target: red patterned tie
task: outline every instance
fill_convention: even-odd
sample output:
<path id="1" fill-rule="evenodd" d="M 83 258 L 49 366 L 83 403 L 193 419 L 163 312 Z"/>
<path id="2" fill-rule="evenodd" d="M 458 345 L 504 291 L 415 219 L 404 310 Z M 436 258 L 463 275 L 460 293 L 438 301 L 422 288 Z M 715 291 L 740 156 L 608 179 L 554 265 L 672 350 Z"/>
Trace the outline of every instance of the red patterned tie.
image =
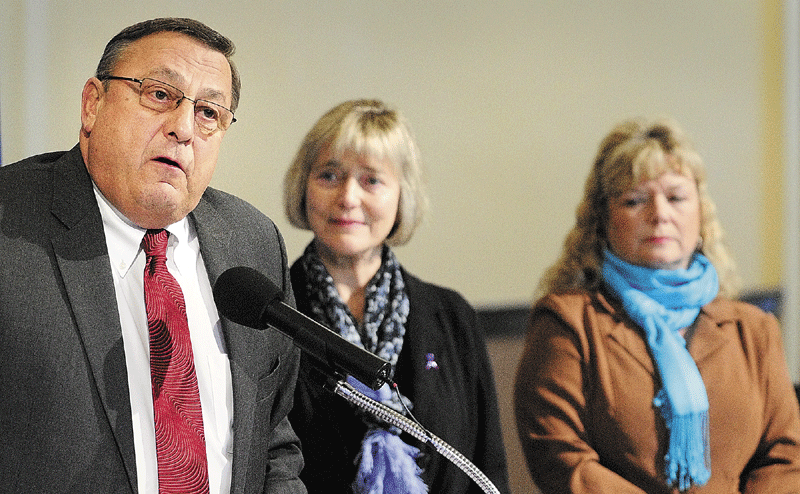
<path id="1" fill-rule="evenodd" d="M 144 272 L 144 289 L 150 341 L 151 380 L 153 397 L 159 488 L 159 494 L 176 493 L 209 493 L 208 473 L 202 415 L 184 299 L 178 283 L 168 271 L 166 264 L 166 252 L 169 233 L 164 230 L 148 230 L 141 244 L 146 254 L 146 264 Z"/>

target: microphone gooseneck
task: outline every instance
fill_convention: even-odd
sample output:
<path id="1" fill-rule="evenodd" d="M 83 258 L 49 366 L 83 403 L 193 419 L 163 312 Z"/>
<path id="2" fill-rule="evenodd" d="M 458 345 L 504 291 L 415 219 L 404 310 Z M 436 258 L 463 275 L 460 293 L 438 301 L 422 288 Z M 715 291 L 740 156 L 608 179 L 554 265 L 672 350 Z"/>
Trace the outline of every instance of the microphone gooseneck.
<path id="1" fill-rule="evenodd" d="M 223 272 L 217 280 L 213 288 L 214 299 L 220 314 L 236 323 L 258 329 L 264 329 L 271 326 L 292 338 L 295 344 L 313 359 L 317 369 L 327 374 L 325 387 L 357 407 L 435 447 L 437 451 L 468 475 L 486 494 L 499 494 L 498 490 L 486 476 L 467 458 L 451 446 L 427 430 L 412 417 L 408 418 L 363 394 L 341 378 L 343 373 L 351 375 L 374 390 L 378 389 L 387 381 L 397 393 L 396 385 L 389 379 L 390 367 L 389 363 L 362 348 L 352 344 L 336 333 L 299 312 L 283 302 L 283 292 L 271 281 L 255 269 L 244 267 L 236 267 Z"/>

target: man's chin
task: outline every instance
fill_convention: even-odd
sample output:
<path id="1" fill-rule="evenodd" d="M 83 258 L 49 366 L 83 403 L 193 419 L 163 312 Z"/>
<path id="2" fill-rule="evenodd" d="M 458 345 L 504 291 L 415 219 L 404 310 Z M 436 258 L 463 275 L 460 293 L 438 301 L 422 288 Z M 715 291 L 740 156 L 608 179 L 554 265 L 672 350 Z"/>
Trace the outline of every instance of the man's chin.
<path id="1" fill-rule="evenodd" d="M 153 196 L 151 195 L 145 203 L 145 206 L 137 211 L 132 213 L 137 218 L 130 218 L 140 226 L 149 229 L 155 229 L 162 228 L 179 221 L 185 217 L 192 209 L 187 206 L 183 197 L 176 197 L 173 190 L 173 194 L 160 194 Z"/>

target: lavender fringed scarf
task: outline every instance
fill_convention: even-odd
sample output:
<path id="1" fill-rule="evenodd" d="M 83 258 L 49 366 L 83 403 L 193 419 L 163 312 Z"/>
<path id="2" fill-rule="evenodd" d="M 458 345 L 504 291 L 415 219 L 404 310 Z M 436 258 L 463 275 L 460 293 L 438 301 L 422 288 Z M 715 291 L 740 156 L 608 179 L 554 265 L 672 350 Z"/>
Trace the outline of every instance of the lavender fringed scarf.
<path id="1" fill-rule="evenodd" d="M 364 319 L 358 328 L 347 306 L 341 299 L 331 277 L 318 255 L 312 241 L 306 249 L 301 259 L 301 263 L 308 277 L 307 293 L 314 319 L 336 330 L 348 341 L 373 353 L 390 363 L 393 376 L 405 333 L 405 323 L 410 308 L 399 263 L 389 248 L 384 246 L 381 266 L 366 288 Z M 362 448 L 356 460 L 360 466 L 353 487 L 355 494 L 426 494 L 429 490 L 419 476 L 421 472 L 415 460 L 419 453 L 418 449 L 402 441 L 398 435 L 400 431 L 367 421 L 369 428 L 362 442 Z M 403 405 L 387 384 L 375 391 L 349 376 L 348 382 L 367 396 L 403 414 Z M 411 408 L 412 404 L 407 398 L 401 397 L 407 407 Z"/>
<path id="2" fill-rule="evenodd" d="M 696 252 L 688 269 L 668 270 L 651 269 L 627 263 L 605 250 L 602 273 L 605 284 L 621 301 L 627 314 L 644 329 L 649 347 L 653 355 L 663 386 L 654 399 L 654 403 L 659 409 L 668 429 L 669 439 L 665 471 L 669 484 L 683 491 L 694 485 L 703 486 L 710 479 L 708 432 L 708 400 L 704 383 L 697 367 L 686 347 L 686 343 L 678 331 L 690 326 L 699 314 L 701 307 L 714 299 L 720 288 L 715 268 L 705 256 Z"/>

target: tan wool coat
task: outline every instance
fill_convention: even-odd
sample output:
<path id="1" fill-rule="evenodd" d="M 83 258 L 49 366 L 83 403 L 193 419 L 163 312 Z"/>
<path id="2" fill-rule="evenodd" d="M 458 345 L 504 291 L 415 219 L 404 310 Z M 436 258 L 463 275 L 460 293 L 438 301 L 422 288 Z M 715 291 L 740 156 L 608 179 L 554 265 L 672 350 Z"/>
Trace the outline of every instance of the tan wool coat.
<path id="1" fill-rule="evenodd" d="M 600 292 L 567 294 L 546 296 L 535 304 L 515 386 L 515 407 L 519 434 L 532 476 L 542 493 L 641 494 L 677 493 L 667 486 L 663 472 L 668 433 L 653 399 L 661 384 L 641 328 L 631 321 L 618 302 Z M 701 373 L 709 399 L 711 479 L 705 486 L 688 491 L 700 494 L 764 493 L 777 494 L 800 493 L 800 409 L 787 371 L 777 319 L 749 304 L 718 298 L 703 307 L 688 337 L 688 348 Z"/>

